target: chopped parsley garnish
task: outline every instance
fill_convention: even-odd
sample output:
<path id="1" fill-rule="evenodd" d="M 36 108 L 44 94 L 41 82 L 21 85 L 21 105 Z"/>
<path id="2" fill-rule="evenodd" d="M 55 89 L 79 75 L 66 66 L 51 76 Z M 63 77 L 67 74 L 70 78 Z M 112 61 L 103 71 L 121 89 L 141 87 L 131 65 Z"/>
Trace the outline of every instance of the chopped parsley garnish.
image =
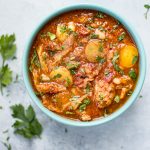
<path id="1" fill-rule="evenodd" d="M 132 68 L 129 72 L 129 76 L 134 80 L 136 80 L 137 76 L 135 70 L 133 69 Z"/>
<path id="2" fill-rule="evenodd" d="M 90 86 L 91 85 L 87 84 L 86 89 L 86 93 L 89 93 L 90 91 Z"/>
<path id="3" fill-rule="evenodd" d="M 76 69 L 75 68 L 73 69 L 69 69 L 71 74 L 74 75 L 76 74 Z"/>
<path id="4" fill-rule="evenodd" d="M 26 138 L 30 139 L 34 137 L 35 136 L 41 137 L 40 136 L 42 132 L 42 127 L 38 120 L 37 121 L 36 115 L 34 111 L 32 106 L 31 105 L 25 110 L 23 106 L 24 105 L 19 104 L 18 105 L 14 105 L 10 107 L 12 111 L 12 116 L 17 119 L 15 122 L 12 126 L 15 130 L 14 133 L 18 134 Z"/>
<path id="5" fill-rule="evenodd" d="M 135 64 L 137 62 L 138 58 L 138 56 L 134 56 L 132 62 L 132 64 Z"/>
<path id="6" fill-rule="evenodd" d="M 124 40 L 124 39 L 126 35 L 126 33 L 124 32 L 118 37 L 118 41 L 120 41 Z"/>
<path id="7" fill-rule="evenodd" d="M 97 18 L 102 18 L 100 19 L 104 18 L 104 14 L 100 12 L 99 12 L 94 16 Z"/>
<path id="8" fill-rule="evenodd" d="M 49 36 L 50 40 L 54 40 L 56 37 L 56 35 L 50 32 L 47 32 L 47 36 Z"/>
<path id="9" fill-rule="evenodd" d="M 80 63 L 75 61 L 71 61 L 67 63 L 66 64 L 66 65 L 68 69 L 72 69 L 79 68 L 77 67 L 81 64 Z"/>
<path id="10" fill-rule="evenodd" d="M 98 37 L 98 35 L 94 33 L 93 32 L 90 36 L 91 39 L 97 39 Z"/>
<path id="11" fill-rule="evenodd" d="M 145 4 L 144 6 L 147 10 L 145 13 L 145 17 L 147 20 L 147 16 L 150 9 L 150 5 L 149 4 Z"/>
<path id="12" fill-rule="evenodd" d="M 79 107 L 79 109 L 81 112 L 85 110 L 87 106 L 88 105 L 89 105 L 91 101 L 89 100 L 91 99 L 86 98 L 86 100 L 85 98 L 83 102 Z"/>
<path id="13" fill-rule="evenodd" d="M 118 103 L 120 102 L 120 98 L 117 94 L 114 99 L 115 102 Z"/>
<path id="14" fill-rule="evenodd" d="M 8 65 L 9 64 L 5 64 L 6 61 L 14 57 L 16 51 L 15 36 L 14 34 L 10 35 L 6 35 L 8 34 L 0 36 L 0 54 L 2 57 L 2 66 L 0 68 L 0 86 L 1 94 L 3 94 L 3 88 L 11 84 L 12 80 L 12 72 Z"/>
<path id="15" fill-rule="evenodd" d="M 34 65 L 39 68 L 41 67 L 41 65 L 39 61 L 38 54 L 37 56 L 37 51 L 35 49 L 31 59 L 30 68 L 29 68 L 32 73 L 32 65 Z"/>
<path id="16" fill-rule="evenodd" d="M 96 59 L 96 61 L 102 64 L 106 61 L 105 58 L 103 58 L 99 56 L 97 56 Z"/>
<path id="17" fill-rule="evenodd" d="M 66 80 L 66 86 L 68 87 L 71 83 L 70 79 L 67 77 Z"/>
<path id="18" fill-rule="evenodd" d="M 103 52 L 104 46 L 103 48 L 103 43 L 100 43 L 99 50 L 101 52 Z"/>
<path id="19" fill-rule="evenodd" d="M 99 99 L 102 100 L 104 99 L 104 94 L 102 93 L 99 94 Z"/>
<path id="20" fill-rule="evenodd" d="M 81 112 L 85 110 L 86 108 L 86 103 L 85 105 L 84 103 L 80 105 L 79 108 L 79 109 Z"/>
<path id="21" fill-rule="evenodd" d="M 55 79 L 63 77 L 62 76 L 62 75 L 58 73 L 59 74 L 57 74 L 52 78 Z"/>
<path id="22" fill-rule="evenodd" d="M 64 25 L 65 26 L 61 26 L 60 31 L 62 33 L 66 32 L 67 31 L 67 27 Z"/>
<path id="23" fill-rule="evenodd" d="M 65 46 L 61 46 L 62 50 L 66 49 L 65 48 Z"/>
<path id="24" fill-rule="evenodd" d="M 118 72 L 123 75 L 125 73 L 123 71 L 116 62 L 118 60 L 119 56 L 119 54 L 117 53 L 115 53 L 113 59 L 112 58 L 112 63 L 114 67 L 114 69 Z"/>
<path id="25" fill-rule="evenodd" d="M 94 28 L 88 25 L 86 27 L 90 30 L 94 30 Z"/>
<path id="26" fill-rule="evenodd" d="M 73 75 L 76 74 L 76 70 L 80 64 L 79 62 L 73 61 L 68 62 L 70 63 L 66 63 L 67 68 L 69 69 L 71 74 Z"/>
<path id="27" fill-rule="evenodd" d="M 41 33 L 41 37 L 44 38 L 45 37 L 49 37 L 51 39 L 49 40 L 54 40 L 56 37 L 56 35 L 50 32 L 45 32 L 47 33 Z"/>

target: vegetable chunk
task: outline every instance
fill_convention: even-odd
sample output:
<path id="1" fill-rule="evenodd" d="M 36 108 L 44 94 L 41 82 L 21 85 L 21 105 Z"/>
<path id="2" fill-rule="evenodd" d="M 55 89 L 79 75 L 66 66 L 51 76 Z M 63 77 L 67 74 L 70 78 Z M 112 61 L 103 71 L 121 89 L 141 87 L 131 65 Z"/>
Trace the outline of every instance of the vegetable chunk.
<path id="1" fill-rule="evenodd" d="M 100 50 L 101 44 L 102 43 L 98 40 L 90 40 L 87 45 L 85 49 L 85 54 L 87 58 L 90 62 L 97 62 L 97 59 L 98 57 L 103 58 L 104 56 L 104 52 Z"/>
<path id="2" fill-rule="evenodd" d="M 121 48 L 119 60 L 121 66 L 126 68 L 130 68 L 134 66 L 138 59 L 138 51 L 136 47 L 131 45 L 129 45 L 125 46 L 122 50 Z"/>
<path id="3" fill-rule="evenodd" d="M 57 27 L 56 35 L 60 42 L 64 42 L 67 38 L 68 37 L 67 30 L 67 26 L 63 24 L 58 24 Z"/>
<path id="4" fill-rule="evenodd" d="M 51 72 L 50 75 L 51 80 L 55 80 L 56 82 L 65 84 L 65 86 L 69 86 L 72 85 L 73 81 L 72 77 L 69 70 L 62 66 L 61 66 L 59 67 L 58 67 Z"/>

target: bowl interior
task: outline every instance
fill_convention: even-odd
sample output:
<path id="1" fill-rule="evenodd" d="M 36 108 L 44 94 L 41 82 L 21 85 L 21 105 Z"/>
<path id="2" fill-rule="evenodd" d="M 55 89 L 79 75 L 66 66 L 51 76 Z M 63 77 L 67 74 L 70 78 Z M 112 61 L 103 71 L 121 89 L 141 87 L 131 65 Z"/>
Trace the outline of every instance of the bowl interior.
<path id="1" fill-rule="evenodd" d="M 63 8 L 52 13 L 43 21 L 42 21 L 31 35 L 27 43 L 26 48 L 24 52 L 23 59 L 23 75 L 25 84 L 31 98 L 37 105 L 42 111 L 50 117 L 59 122 L 69 125 L 76 126 L 81 126 L 79 127 L 86 126 L 92 126 L 102 124 L 111 120 L 115 118 L 121 114 L 126 110 L 129 108 L 129 107 L 136 99 L 141 90 L 145 78 L 146 68 L 146 61 L 144 49 L 141 41 L 138 35 L 130 23 L 125 19 L 124 19 L 117 14 L 110 10 L 106 8 L 99 6 L 95 5 L 81 4 L 79 5 L 75 5 Z M 43 106 L 40 100 L 35 94 L 30 81 L 29 74 L 28 64 L 29 56 L 29 52 L 33 41 L 36 35 L 40 30 L 48 21 L 61 14 L 72 10 L 76 10 L 79 9 L 90 9 L 100 11 L 109 15 L 113 17 L 119 21 L 126 29 L 130 34 L 134 41 L 138 49 L 140 58 L 139 63 L 139 75 L 137 83 L 133 93 L 122 107 L 107 117 L 103 118 L 101 118 L 88 122 L 84 122 L 72 120 L 62 117 L 52 112 Z"/>

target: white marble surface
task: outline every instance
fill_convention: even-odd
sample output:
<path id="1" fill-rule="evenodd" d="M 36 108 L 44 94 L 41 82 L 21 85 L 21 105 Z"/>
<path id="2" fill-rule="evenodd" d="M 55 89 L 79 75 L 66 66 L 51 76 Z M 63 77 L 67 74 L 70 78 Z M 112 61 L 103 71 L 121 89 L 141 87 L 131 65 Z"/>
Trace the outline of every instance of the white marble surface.
<path id="1" fill-rule="evenodd" d="M 9 128 L 10 142 L 13 150 L 92 150 L 137 150 L 150 150 L 150 79 L 149 75 L 150 69 L 149 70 L 150 60 L 150 13 L 147 21 L 145 20 L 144 15 L 145 10 L 143 6 L 146 2 L 150 4 L 150 0 L 80 0 L 17 0 L 0 0 L 0 34 L 11 33 L 15 33 L 17 40 L 17 48 L 18 46 L 17 55 L 18 59 L 10 63 L 11 68 L 13 69 L 14 73 L 19 73 L 20 77 L 20 83 L 13 84 L 8 88 L 10 95 L 10 97 L 0 96 L 0 104 L 3 108 L 0 112 L 0 140 L 4 140 L 6 135 L 1 132 Z M 32 102 L 24 86 L 22 79 L 22 57 L 26 42 L 31 32 L 41 20 L 54 10 L 70 4 L 82 3 L 93 3 L 105 6 L 116 11 L 121 15 L 127 18 L 134 26 L 141 37 L 146 51 L 147 58 L 147 65 L 148 67 L 146 80 L 142 92 L 143 97 L 137 100 L 132 107 L 121 116 L 113 121 L 100 126 L 88 128 L 78 128 L 62 125 L 50 119 L 37 108 Z M 9 106 L 16 103 L 21 103 L 26 106 L 31 103 L 34 107 L 40 121 L 43 125 L 44 129 L 41 139 L 28 140 L 13 134 L 13 130 L 11 126 L 13 122 Z M 0 143 L 0 150 L 5 150 L 6 148 Z"/>

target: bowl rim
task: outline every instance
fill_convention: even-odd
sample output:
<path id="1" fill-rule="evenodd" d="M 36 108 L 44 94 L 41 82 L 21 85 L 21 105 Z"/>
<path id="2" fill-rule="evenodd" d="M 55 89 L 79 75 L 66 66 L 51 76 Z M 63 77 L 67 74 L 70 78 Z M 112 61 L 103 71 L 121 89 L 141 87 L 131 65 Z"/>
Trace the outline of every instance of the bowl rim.
<path id="1" fill-rule="evenodd" d="M 80 4 L 70 5 L 56 10 L 51 13 L 43 20 L 39 23 L 39 24 L 31 34 L 27 42 L 23 55 L 23 61 L 22 65 L 23 71 L 23 77 L 26 88 L 31 98 L 40 109 L 47 115 L 51 118 L 61 123 L 68 125 L 82 127 L 86 127 L 98 125 L 103 124 L 112 120 L 118 117 L 119 116 L 129 108 L 137 98 L 142 88 L 145 79 L 146 71 L 146 60 L 145 51 L 143 45 L 139 36 L 132 25 L 127 20 L 126 18 L 122 17 L 115 12 L 111 10 L 110 9 L 99 5 L 91 4 L 83 3 L 85 4 Z M 138 48 L 140 58 L 139 65 L 139 75 L 137 83 L 133 93 L 129 98 L 125 104 L 120 108 L 110 115 L 106 117 L 102 118 L 99 118 L 89 122 L 83 122 L 69 119 L 61 116 L 51 111 L 44 107 L 40 100 L 35 94 L 31 84 L 29 76 L 28 61 L 28 57 L 30 49 L 30 48 L 35 37 L 38 32 L 48 21 L 61 14 L 65 12 L 68 12 L 73 10 L 77 10 L 80 9 L 87 9 L 100 11 L 109 15 L 118 20 L 125 28 L 130 34 L 136 44 Z"/>

